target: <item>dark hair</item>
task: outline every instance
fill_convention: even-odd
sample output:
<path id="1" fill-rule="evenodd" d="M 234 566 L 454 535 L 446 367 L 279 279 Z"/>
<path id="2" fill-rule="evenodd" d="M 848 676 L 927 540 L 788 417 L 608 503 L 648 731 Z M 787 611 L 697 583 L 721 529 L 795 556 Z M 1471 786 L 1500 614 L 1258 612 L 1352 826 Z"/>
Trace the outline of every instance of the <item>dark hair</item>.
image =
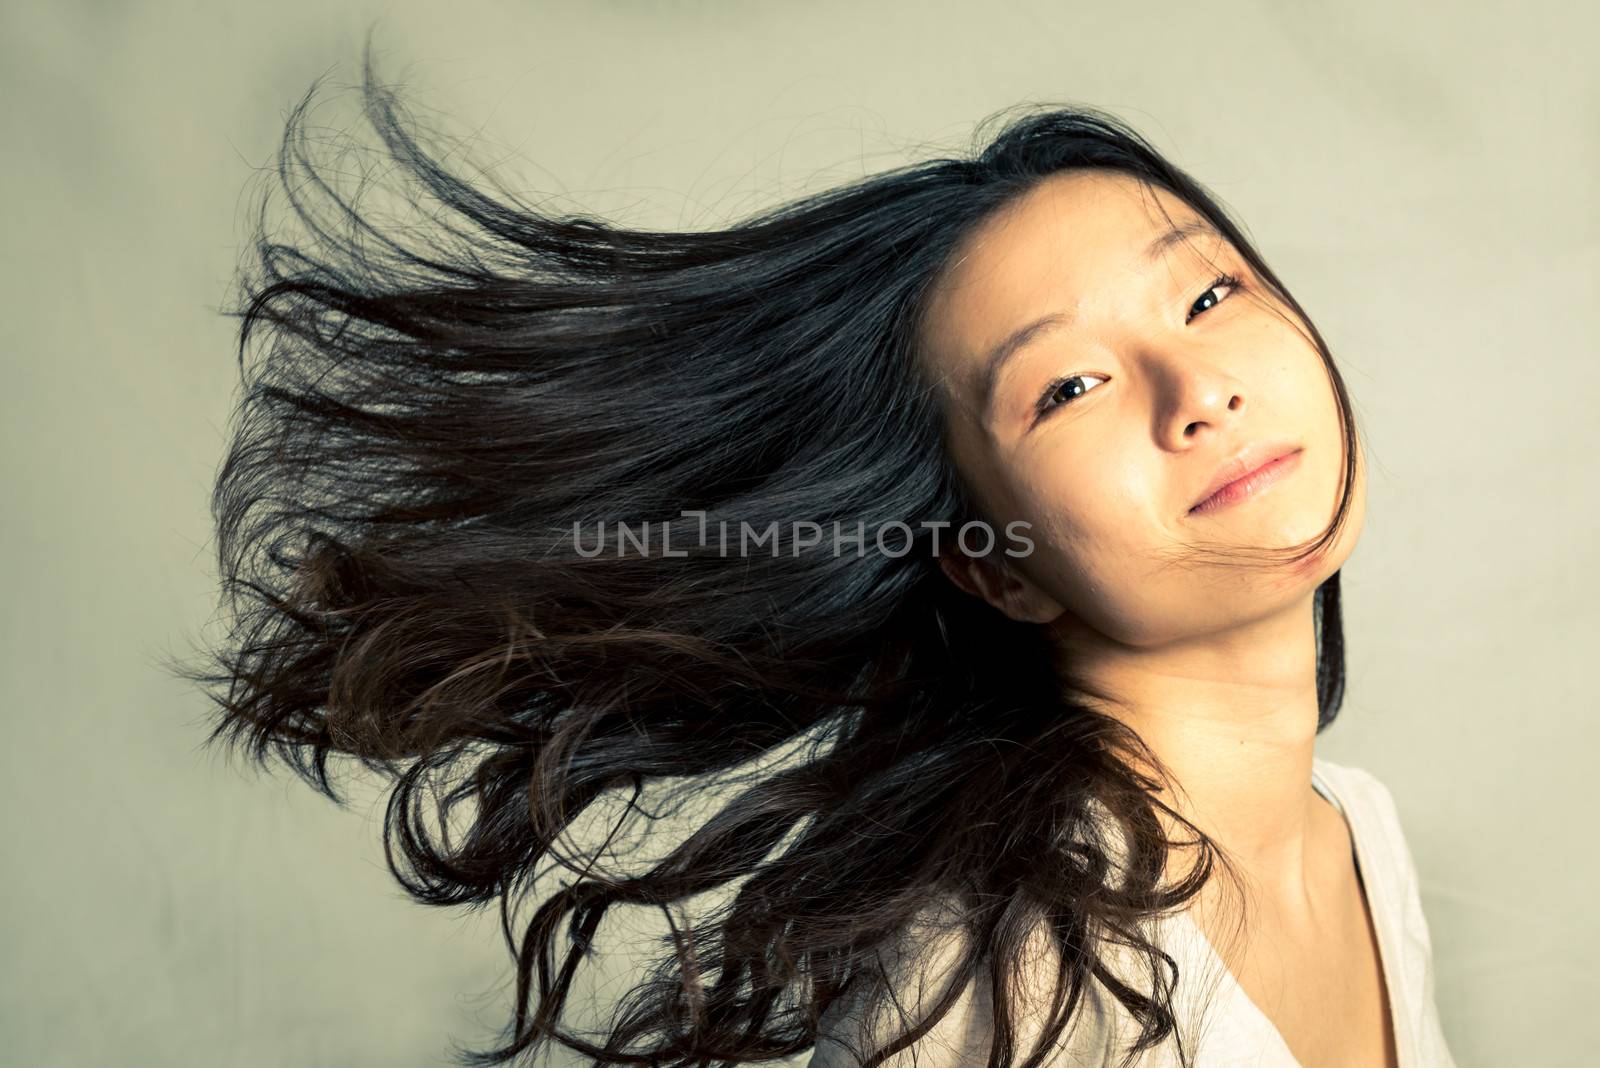
<path id="1" fill-rule="evenodd" d="M 1130 730 L 1072 695 L 1040 626 L 1015 622 L 948 582 L 925 547 L 938 526 L 980 518 L 944 449 L 939 393 L 916 364 L 918 318 L 953 247 L 995 211 L 1052 174 L 1096 167 L 1172 192 L 1217 226 L 1314 339 L 1335 388 L 1353 475 L 1354 423 L 1339 372 L 1310 321 L 1214 199 L 1118 119 L 1091 108 L 1030 106 L 985 122 L 971 154 L 897 167 L 706 232 L 658 232 L 545 213 L 501 189 L 494 196 L 445 170 L 367 57 L 361 96 L 390 157 L 430 201 L 429 227 L 384 226 L 314 165 L 303 121 L 314 87 L 290 114 L 276 170 L 304 233 L 297 242 L 273 235 L 263 209 L 239 282 L 241 395 L 212 500 L 229 633 L 187 674 L 216 702 L 211 734 L 265 765 L 271 754 L 340 804 L 329 755 L 342 754 L 393 780 L 384 827 L 389 866 L 410 895 L 432 905 L 499 906 L 517 977 L 515 1019 L 498 1048 L 460 1053 L 463 1064 L 501 1064 L 558 1042 L 607 1064 L 698 1065 L 773 1060 L 811 1047 L 823 1012 L 842 998 L 892 996 L 886 953 L 940 901 L 967 935 L 937 1019 L 970 984 L 982 984 L 997 1005 L 992 1066 L 1013 1063 L 1016 1027 L 1006 1006 L 1025 941 L 1042 929 L 1060 954 L 1045 1042 L 1059 1038 L 1091 980 L 1103 981 L 1140 1026 L 1128 1059 L 1174 1034 L 1174 962 L 1138 925 L 1197 894 L 1221 852 L 1156 797 L 1158 763 Z M 612 906 L 644 906 L 666 917 L 666 949 L 593 1041 L 569 1029 L 561 1013 Z M 913 552 L 730 554 L 688 535 L 685 511 L 726 523 L 909 524 Z M 1319 730 L 1335 718 L 1344 679 L 1337 572 L 1316 590 Z M 1169 848 L 1158 810 L 1193 829 L 1200 860 L 1176 887 L 1160 879 Z M 1105 938 L 1133 947 L 1151 974 L 1143 988 L 1112 979 L 1097 948 Z M 674 522 L 671 553 L 625 552 L 618 524 Z M 1109 812 L 1130 847 L 1121 871 L 1094 813 Z M 668 817 L 694 804 L 682 839 L 662 844 Z M 901 1050 L 928 1031 L 928 1018 L 877 1052 Z M 605 551 L 584 550 L 576 534 L 600 524 Z M 1336 517 L 1318 545 L 1332 538 L 1350 507 L 1350 476 Z M 612 855 L 629 836 L 651 856 Z M 538 906 L 519 928 L 517 904 Z"/>

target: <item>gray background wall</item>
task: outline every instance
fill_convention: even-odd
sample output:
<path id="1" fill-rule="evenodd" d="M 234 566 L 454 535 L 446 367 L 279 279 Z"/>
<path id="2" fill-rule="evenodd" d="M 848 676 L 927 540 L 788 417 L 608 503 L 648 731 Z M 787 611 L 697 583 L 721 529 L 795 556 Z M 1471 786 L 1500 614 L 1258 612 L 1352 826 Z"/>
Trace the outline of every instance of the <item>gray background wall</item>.
<path id="1" fill-rule="evenodd" d="M 242 190 L 275 149 L 285 111 L 320 73 L 353 82 L 363 31 L 377 18 L 385 71 L 458 134 L 477 135 L 504 180 L 645 225 L 704 227 L 801 191 L 902 162 L 922 143 L 961 147 L 976 120 L 1020 100 L 1097 103 L 1131 120 L 1235 209 L 1323 328 L 1346 373 L 1374 456 L 1366 532 L 1345 573 L 1351 690 L 1340 721 L 1319 743 L 1324 757 L 1366 766 L 1392 787 L 1415 852 L 1434 935 L 1442 1020 L 1462 1065 L 1590 1064 L 1597 930 L 1591 808 L 1597 703 L 1594 693 L 1600 376 L 1594 301 L 1600 281 L 1600 77 L 1592 60 L 1600 9 L 1575 3 L 966 3 L 345 4 L 284 0 L 269 5 L 11 3 L 0 10 L 5 225 L 0 553 L 4 598 L 0 675 L 6 742 L 0 749 L 0 1062 L 19 1065 L 445 1065 L 449 1038 L 476 1042 L 503 1018 L 507 964 L 491 922 L 412 905 L 384 871 L 372 791 L 341 812 L 286 777 L 254 778 L 198 750 L 203 701 L 151 666 L 209 618 L 214 590 L 206 493 L 221 452 L 234 379 L 232 323 L 216 315 L 244 233 Z M 351 112 L 327 122 L 363 135 Z"/>

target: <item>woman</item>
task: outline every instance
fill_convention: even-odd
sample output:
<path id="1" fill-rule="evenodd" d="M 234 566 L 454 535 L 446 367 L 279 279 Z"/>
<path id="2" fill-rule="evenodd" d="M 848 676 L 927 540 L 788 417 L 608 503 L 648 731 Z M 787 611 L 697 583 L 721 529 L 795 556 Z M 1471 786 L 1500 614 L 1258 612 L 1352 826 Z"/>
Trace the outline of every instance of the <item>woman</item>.
<path id="1" fill-rule="evenodd" d="M 396 779 L 385 827 L 391 867 L 412 895 L 434 905 L 499 903 L 519 982 L 508 1040 L 469 1063 L 506 1063 L 557 1042 L 606 1064 L 754 1063 L 811 1054 L 811 1063 L 1449 1065 L 1433 1004 L 1428 933 L 1396 810 L 1375 778 L 1314 757 L 1314 737 L 1338 712 L 1343 680 L 1338 579 L 1363 517 L 1363 468 L 1346 391 L 1325 342 L 1218 203 L 1121 122 L 1091 109 L 1037 109 L 1011 119 L 968 158 L 928 160 L 797 201 L 720 231 L 665 234 L 548 213 L 456 178 L 422 147 L 368 65 L 365 99 L 390 155 L 435 203 L 431 229 L 398 226 L 342 196 L 305 150 L 304 102 L 290 117 L 280 171 L 304 238 L 263 234 L 241 279 L 243 396 L 214 502 L 233 628 L 207 673 L 220 712 L 211 738 L 279 757 L 333 799 L 328 759 L 341 753 Z M 663 918 L 662 953 L 596 1032 L 562 1014 L 613 906 L 642 906 Z"/>

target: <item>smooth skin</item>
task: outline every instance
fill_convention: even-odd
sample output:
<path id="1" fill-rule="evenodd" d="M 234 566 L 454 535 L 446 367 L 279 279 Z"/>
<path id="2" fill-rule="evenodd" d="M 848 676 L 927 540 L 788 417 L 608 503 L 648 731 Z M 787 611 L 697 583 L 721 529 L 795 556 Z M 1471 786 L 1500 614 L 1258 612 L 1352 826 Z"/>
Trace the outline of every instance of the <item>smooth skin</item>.
<path id="1" fill-rule="evenodd" d="M 1115 695 L 1104 710 L 1131 725 L 1182 785 L 1167 801 L 1221 845 L 1246 878 L 1249 936 L 1239 941 L 1215 879 L 1193 904 L 1193 916 L 1239 984 L 1273 1024 L 1303 1066 L 1395 1065 L 1392 1029 L 1376 941 L 1346 822 L 1310 785 L 1316 726 L 1314 591 L 1352 552 L 1365 515 L 1364 463 L 1358 451 L 1352 511 L 1344 528 L 1323 552 L 1295 565 L 1276 561 L 1242 567 L 1215 554 L 1302 545 L 1320 535 L 1333 518 L 1344 473 L 1344 444 L 1334 392 L 1321 358 L 1289 309 L 1272 299 L 1231 245 L 1215 231 L 1200 230 L 1146 258 L 1152 242 L 1178 225 L 1202 221 L 1181 199 L 1114 172 L 1080 171 L 1049 177 L 972 234 L 943 273 L 923 324 L 924 355 L 944 391 L 953 459 L 996 530 L 1022 519 L 1035 546 L 1028 556 L 943 554 L 941 564 L 951 581 L 1015 619 L 1047 626 L 1071 674 Z M 1214 511 L 1189 513 L 1219 469 L 1238 449 L 1255 441 L 1290 441 L 1302 447 L 1297 468 L 1264 492 Z M 1065 316 L 1008 358 L 986 396 L 988 353 L 1017 328 L 1051 312 Z M 1240 284 L 1212 285 L 1225 272 Z"/>

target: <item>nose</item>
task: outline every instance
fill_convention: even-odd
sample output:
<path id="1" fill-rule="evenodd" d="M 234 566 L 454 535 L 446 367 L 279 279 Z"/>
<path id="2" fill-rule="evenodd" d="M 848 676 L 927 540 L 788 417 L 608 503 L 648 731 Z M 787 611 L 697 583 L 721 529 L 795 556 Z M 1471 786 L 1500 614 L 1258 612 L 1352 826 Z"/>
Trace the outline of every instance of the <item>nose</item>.
<path id="1" fill-rule="evenodd" d="M 1189 351 L 1162 357 L 1152 356 L 1150 368 L 1155 397 L 1155 432 L 1161 446 L 1177 452 L 1192 447 L 1220 431 L 1225 432 L 1229 424 L 1242 416 L 1246 406 L 1246 392 L 1244 384 L 1224 368 Z"/>

